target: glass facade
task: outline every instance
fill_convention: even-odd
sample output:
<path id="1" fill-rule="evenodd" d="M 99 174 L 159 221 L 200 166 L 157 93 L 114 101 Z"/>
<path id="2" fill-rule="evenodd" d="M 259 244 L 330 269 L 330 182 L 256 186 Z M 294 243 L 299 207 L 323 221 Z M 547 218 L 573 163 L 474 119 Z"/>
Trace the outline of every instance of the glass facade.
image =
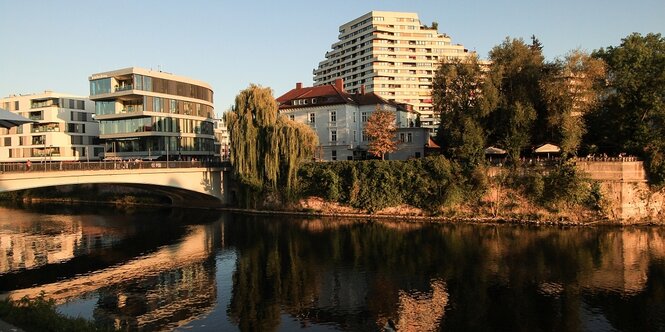
<path id="1" fill-rule="evenodd" d="M 100 135 L 136 133 L 137 132 L 154 132 L 177 133 L 185 133 L 196 134 L 213 135 L 213 123 L 209 121 L 202 121 L 190 119 L 184 119 L 168 117 L 142 117 L 136 118 L 110 120 L 106 120 L 100 121 Z"/>
<path id="2" fill-rule="evenodd" d="M 115 101 L 96 101 L 95 104 L 95 113 L 98 115 L 102 115 L 115 114 Z"/>
<path id="3" fill-rule="evenodd" d="M 171 156 L 181 155 L 190 152 L 202 152 L 211 155 L 214 151 L 214 139 L 210 138 L 190 137 L 155 136 L 139 137 L 135 138 L 107 140 L 105 144 L 105 151 L 108 153 L 119 153 L 136 152 L 150 156 L 166 155 L 167 150 Z"/>
<path id="4" fill-rule="evenodd" d="M 111 78 L 106 78 L 102 79 L 92 80 L 90 82 L 90 95 L 96 95 L 100 94 L 111 93 L 112 92 L 111 87 Z"/>
<path id="5" fill-rule="evenodd" d="M 133 84 L 134 88 L 138 90 L 154 92 L 199 99 L 213 103 L 213 94 L 211 89 L 187 83 L 136 74 L 134 74 L 134 80 Z"/>

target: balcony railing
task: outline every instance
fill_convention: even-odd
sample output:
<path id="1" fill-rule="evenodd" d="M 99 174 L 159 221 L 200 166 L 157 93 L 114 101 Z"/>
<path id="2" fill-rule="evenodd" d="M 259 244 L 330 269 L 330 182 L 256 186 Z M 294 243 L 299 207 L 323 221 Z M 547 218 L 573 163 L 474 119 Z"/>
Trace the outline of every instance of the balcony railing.
<path id="1" fill-rule="evenodd" d="M 116 86 L 115 89 L 116 93 L 118 91 L 122 91 L 131 90 L 133 89 L 133 85 L 129 84 L 129 85 Z"/>
<path id="2" fill-rule="evenodd" d="M 226 162 L 182 161 L 94 161 L 87 162 L 81 161 L 55 161 L 44 160 L 40 161 L 33 161 L 29 168 L 26 163 L 21 162 L 15 163 L 0 163 L 0 173 L 33 172 L 66 171 L 86 171 L 143 169 L 176 168 L 200 168 L 205 167 L 207 168 L 230 167 L 230 163 Z M 54 153 L 53 157 L 57 156 Z M 49 156 L 44 157 L 49 158 Z"/>

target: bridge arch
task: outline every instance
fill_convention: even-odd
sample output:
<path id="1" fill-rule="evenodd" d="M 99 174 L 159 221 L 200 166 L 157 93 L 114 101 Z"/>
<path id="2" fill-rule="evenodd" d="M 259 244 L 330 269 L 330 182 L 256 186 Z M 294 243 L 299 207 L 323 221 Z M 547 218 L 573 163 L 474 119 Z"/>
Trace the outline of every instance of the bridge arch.
<path id="1" fill-rule="evenodd" d="M 114 184 L 131 187 L 152 190 L 169 197 L 175 206 L 195 207 L 215 207 L 227 204 L 227 177 L 228 169 L 221 167 L 190 167 L 188 168 L 159 168 L 76 170 L 65 171 L 23 172 L 12 172 L 0 174 L 0 192 L 66 185 L 89 184 Z"/>

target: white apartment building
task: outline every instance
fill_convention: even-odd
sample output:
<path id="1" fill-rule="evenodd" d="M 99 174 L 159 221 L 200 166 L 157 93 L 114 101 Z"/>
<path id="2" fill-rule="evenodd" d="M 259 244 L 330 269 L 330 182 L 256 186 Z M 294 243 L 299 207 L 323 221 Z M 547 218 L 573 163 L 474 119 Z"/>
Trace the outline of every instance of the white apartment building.
<path id="1" fill-rule="evenodd" d="M 451 38 L 445 34 L 438 33 L 437 28 L 422 25 L 416 13 L 373 11 L 340 26 L 339 31 L 339 40 L 333 44 L 330 51 L 326 52 L 325 58 L 314 71 L 314 85 L 318 86 L 333 83 L 335 79 L 342 78 L 345 82 L 344 88 L 350 92 L 358 92 L 364 85 L 367 91 L 374 92 L 386 100 L 413 105 L 413 109 L 419 113 L 422 126 L 434 129 L 437 123 L 432 105 L 432 92 L 433 79 L 438 65 L 441 61 L 467 57 L 475 54 L 459 44 L 453 44 Z"/>
<path id="2" fill-rule="evenodd" d="M 338 160 L 360 160 L 368 158 L 368 139 L 364 132 L 365 123 L 376 109 L 388 110 L 396 112 L 396 123 L 398 130 L 396 138 L 400 143 L 396 152 L 389 154 L 386 158 L 392 160 L 424 157 L 424 150 L 428 142 L 429 136 L 426 128 L 416 127 L 417 114 L 406 107 L 382 98 L 374 93 L 368 93 L 362 90 L 352 94 L 345 91 L 343 87 L 343 79 L 338 79 L 332 84 L 310 87 L 303 87 L 301 83 L 297 83 L 295 88 L 276 99 L 279 105 L 279 113 L 287 116 L 290 120 L 307 124 L 315 131 L 319 139 L 320 148 L 315 157 L 321 160 L 333 161 Z"/>
<path id="3" fill-rule="evenodd" d="M 228 160 L 230 156 L 230 138 L 228 129 L 225 122 L 224 117 L 218 119 L 214 119 L 214 125 L 215 147 L 215 156 L 223 160 Z"/>
<path id="4" fill-rule="evenodd" d="M 59 161 L 77 161 L 98 160 L 103 153 L 103 147 L 98 143 L 99 131 L 99 124 L 93 119 L 94 109 L 94 103 L 85 97 L 48 91 L 42 93 L 23 95 L 13 95 L 0 99 L 0 107 L 6 110 L 14 112 L 36 122 L 7 129 L 0 127 L 0 162 L 24 162 L 28 160 L 32 162 Z"/>
<path id="5" fill-rule="evenodd" d="M 148 159 L 171 160 L 212 159 L 215 155 L 213 120 L 214 113 L 212 88 L 204 82 L 164 72 L 132 67 L 95 74 L 89 77 L 90 85 L 90 99 L 95 102 L 96 119 L 100 121 L 100 137 L 104 144 L 106 159 Z"/>

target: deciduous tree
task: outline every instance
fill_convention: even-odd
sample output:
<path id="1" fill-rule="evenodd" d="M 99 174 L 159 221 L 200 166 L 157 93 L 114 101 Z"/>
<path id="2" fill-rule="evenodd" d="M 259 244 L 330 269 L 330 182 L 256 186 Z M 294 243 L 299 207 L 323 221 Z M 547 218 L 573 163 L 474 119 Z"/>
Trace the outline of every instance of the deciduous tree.
<path id="1" fill-rule="evenodd" d="M 368 152 L 384 160 L 386 154 L 397 150 L 398 143 L 395 136 L 397 131 L 395 122 L 396 116 L 394 111 L 384 110 L 378 108 L 371 114 L 366 123 L 364 128 L 364 132 L 369 138 L 369 148 Z"/>
<path id="2" fill-rule="evenodd" d="M 471 57 L 461 60 L 443 61 L 438 68 L 434 79 L 433 92 L 432 91 L 435 111 L 440 115 L 440 123 L 437 138 L 446 156 L 475 164 L 483 163 L 484 157 L 484 148 L 486 136 L 482 123 L 490 112 L 496 107 L 497 93 L 493 76 L 487 74 L 481 67 L 476 57 Z"/>
<path id="3" fill-rule="evenodd" d="M 597 104 L 605 76 L 605 65 L 603 61 L 593 57 L 579 50 L 573 50 L 562 59 L 558 59 L 550 65 L 540 84 L 547 111 L 547 128 L 551 141 L 557 144 L 561 147 L 564 156 L 569 154 L 576 155 L 586 128 L 584 122 L 583 115 L 592 110 Z"/>
<path id="4" fill-rule="evenodd" d="M 590 137 L 591 142 L 599 145 L 601 149 L 613 152 L 626 152 L 645 157 L 652 182 L 659 185 L 665 182 L 665 39 L 659 34 L 650 33 L 645 36 L 635 33 L 623 39 L 621 45 L 595 51 L 594 56 L 606 61 L 608 86 L 603 107 L 589 116 L 593 133 Z"/>

